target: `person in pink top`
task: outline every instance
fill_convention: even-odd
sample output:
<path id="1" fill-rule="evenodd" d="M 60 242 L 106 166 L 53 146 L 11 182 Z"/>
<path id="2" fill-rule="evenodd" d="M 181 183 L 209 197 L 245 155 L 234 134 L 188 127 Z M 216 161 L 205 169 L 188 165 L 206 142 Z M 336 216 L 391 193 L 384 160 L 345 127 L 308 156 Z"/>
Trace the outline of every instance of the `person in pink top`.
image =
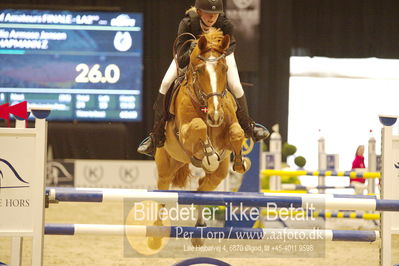
<path id="1" fill-rule="evenodd" d="M 361 169 L 367 168 L 365 167 L 364 158 L 364 145 L 359 145 L 356 151 L 355 157 L 352 163 L 352 170 Z M 361 194 L 361 196 L 364 192 L 365 186 L 365 179 L 361 178 L 355 178 L 350 180 L 351 185 L 355 187 L 355 190 L 356 194 Z"/>

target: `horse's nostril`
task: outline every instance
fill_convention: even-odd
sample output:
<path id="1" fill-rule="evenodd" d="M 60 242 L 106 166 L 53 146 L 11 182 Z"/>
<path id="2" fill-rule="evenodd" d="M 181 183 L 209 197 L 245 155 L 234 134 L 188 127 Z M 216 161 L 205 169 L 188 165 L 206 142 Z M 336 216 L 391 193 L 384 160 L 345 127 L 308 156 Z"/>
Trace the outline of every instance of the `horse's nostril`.
<path id="1" fill-rule="evenodd" d="M 208 119 L 210 123 L 215 124 L 216 121 L 215 120 L 213 116 L 208 116 Z"/>

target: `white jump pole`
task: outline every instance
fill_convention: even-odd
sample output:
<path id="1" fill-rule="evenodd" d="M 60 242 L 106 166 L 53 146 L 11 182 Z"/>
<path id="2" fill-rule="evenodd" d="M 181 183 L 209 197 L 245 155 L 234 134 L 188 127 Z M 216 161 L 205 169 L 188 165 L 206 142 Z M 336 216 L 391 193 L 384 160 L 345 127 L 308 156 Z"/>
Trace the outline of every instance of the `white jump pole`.
<path id="1" fill-rule="evenodd" d="M 277 125 L 273 126 L 273 132 L 270 137 L 270 153 L 274 154 L 274 168 L 277 169 L 281 169 L 282 153 L 282 141 L 281 136 L 279 132 L 279 127 L 280 126 Z M 281 190 L 281 177 L 279 176 L 270 176 L 270 179 L 269 184 L 270 190 L 275 191 Z"/>
<path id="2" fill-rule="evenodd" d="M 11 251 L 11 265 L 21 265 L 22 263 L 22 246 L 23 240 L 22 242 L 22 237 L 14 237 L 12 238 Z M 16 117 L 15 128 L 26 128 L 26 122 L 24 119 L 20 119 L 17 117 Z"/>
<path id="3" fill-rule="evenodd" d="M 11 251 L 11 264 L 9 264 L 13 266 L 16 265 L 18 266 L 22 264 L 22 237 L 14 237 L 12 238 Z"/>
<path id="4" fill-rule="evenodd" d="M 375 145 L 376 147 L 376 141 L 374 137 L 370 137 L 368 143 L 368 163 L 367 168 L 368 166 L 368 172 L 376 172 L 377 170 L 377 162 L 376 150 Z M 368 189 L 368 194 L 375 194 L 376 192 L 375 186 L 376 186 L 375 178 L 373 179 L 369 178 L 371 179 L 368 179 L 368 186 L 367 191 Z"/>
<path id="5" fill-rule="evenodd" d="M 327 168 L 327 156 L 325 150 L 325 139 L 324 137 L 320 137 L 318 141 L 318 170 L 321 171 L 325 171 Z M 322 176 L 318 176 L 318 186 L 322 187 L 326 186 L 325 177 L 326 176 L 320 175 Z M 321 193 L 325 193 L 325 189 L 319 189 L 318 192 Z"/>
<path id="6" fill-rule="evenodd" d="M 392 127 L 396 122 L 398 117 L 386 116 L 380 116 L 380 121 L 383 125 L 382 132 L 382 139 L 381 152 L 383 165 L 382 166 L 381 190 L 382 199 L 399 199 L 398 189 L 399 187 L 399 135 L 393 135 L 392 131 Z M 381 265 L 385 266 L 392 265 L 392 234 L 399 234 L 399 215 L 396 213 L 386 212 L 382 212 L 381 228 L 382 246 L 381 245 L 380 261 Z"/>

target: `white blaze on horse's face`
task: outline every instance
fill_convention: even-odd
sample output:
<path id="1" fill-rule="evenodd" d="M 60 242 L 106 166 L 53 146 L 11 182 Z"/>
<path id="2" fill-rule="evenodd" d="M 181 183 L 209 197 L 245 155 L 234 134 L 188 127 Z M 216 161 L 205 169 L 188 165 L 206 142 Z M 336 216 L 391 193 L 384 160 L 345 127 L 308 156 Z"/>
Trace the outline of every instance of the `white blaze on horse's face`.
<path id="1" fill-rule="evenodd" d="M 216 127 L 220 126 L 223 121 L 223 114 L 221 113 L 219 109 L 220 109 L 219 97 L 215 96 L 211 97 L 211 99 L 212 99 L 214 112 L 208 113 L 207 121 L 209 126 L 214 127 Z M 213 94 L 219 93 L 218 92 L 218 80 L 216 71 L 216 67 L 217 61 L 212 61 L 217 57 L 212 56 L 208 58 L 211 60 L 206 62 L 206 70 L 209 76 L 210 82 L 210 86 Z"/>

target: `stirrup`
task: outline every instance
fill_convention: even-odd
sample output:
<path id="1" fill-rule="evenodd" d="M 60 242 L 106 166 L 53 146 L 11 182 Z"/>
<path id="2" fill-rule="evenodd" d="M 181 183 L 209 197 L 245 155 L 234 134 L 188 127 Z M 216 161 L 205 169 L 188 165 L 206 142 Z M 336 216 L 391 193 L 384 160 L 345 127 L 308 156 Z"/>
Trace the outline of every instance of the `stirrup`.
<path id="1" fill-rule="evenodd" d="M 251 136 L 255 143 L 261 140 L 266 139 L 270 136 L 270 132 L 269 131 L 266 127 L 262 125 L 257 123 L 253 123 L 251 127 Z M 255 135 L 256 130 L 259 134 Z"/>
<path id="2" fill-rule="evenodd" d="M 137 152 L 151 157 L 154 157 L 156 149 L 153 138 L 150 135 L 141 142 L 138 147 Z"/>

